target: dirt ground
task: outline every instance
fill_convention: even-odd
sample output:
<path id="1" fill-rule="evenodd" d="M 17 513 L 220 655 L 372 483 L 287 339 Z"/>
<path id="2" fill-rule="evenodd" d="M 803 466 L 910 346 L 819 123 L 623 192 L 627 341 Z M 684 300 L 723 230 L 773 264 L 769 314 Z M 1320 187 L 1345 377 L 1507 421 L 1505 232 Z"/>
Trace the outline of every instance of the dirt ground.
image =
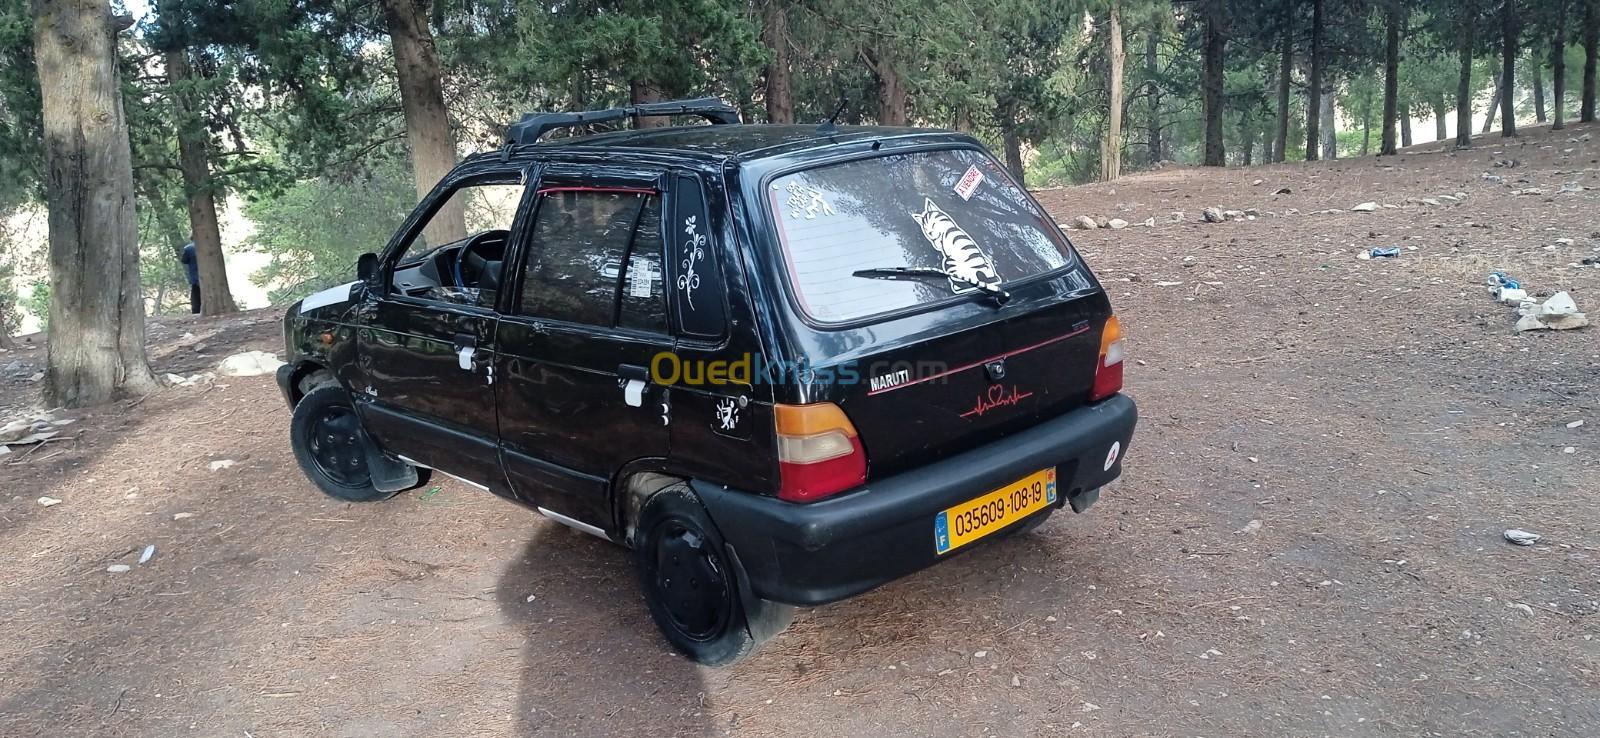
<path id="1" fill-rule="evenodd" d="M 1451 153 L 1430 145 L 1390 158 L 1214 171 L 1173 168 L 1102 185 L 1044 191 L 1039 196 L 1063 223 L 1081 215 L 1125 218 L 1133 227 L 1072 233 L 1121 313 L 1130 349 L 1127 386 L 1143 413 L 1122 481 L 1092 509 L 837 605 L 811 610 L 755 657 L 725 670 L 702 669 L 667 651 L 636 592 L 625 552 L 453 481 L 374 505 L 346 505 L 321 496 L 298 472 L 287 445 L 287 414 L 270 377 L 220 380 L 86 413 L 59 439 L 0 460 L 0 736 L 934 736 L 1419 735 L 1596 736 L 1600 730 L 1600 328 L 1512 335 L 1513 310 L 1493 303 L 1481 285 L 1488 271 L 1504 268 L 1541 295 L 1564 289 L 1600 319 L 1600 268 L 1570 266 L 1600 250 L 1600 126 L 1579 126 Z M 163 319 L 150 327 L 159 372 L 196 373 L 240 347 L 280 351 L 276 310 L 217 320 Z M 35 403 L 38 346 L 0 355 L 0 403 L 8 413 Z M 1200 223 L 1203 206 L 1260 210 L 1257 220 Z M 1358 249 L 1400 245 L 1399 259 L 1358 261 Z M 1531 548 L 1504 542 L 1507 527 L 1543 535 Z M 1462 191 L 1465 202 L 1407 203 Z M 1365 200 L 1404 207 L 1349 212 Z"/>

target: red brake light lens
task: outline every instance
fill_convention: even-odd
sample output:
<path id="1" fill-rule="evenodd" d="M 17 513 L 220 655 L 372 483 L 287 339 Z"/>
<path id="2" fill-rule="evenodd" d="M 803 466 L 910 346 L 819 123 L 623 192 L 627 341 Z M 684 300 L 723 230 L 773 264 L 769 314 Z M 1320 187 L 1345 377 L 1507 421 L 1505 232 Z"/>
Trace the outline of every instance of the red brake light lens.
<path id="1" fill-rule="evenodd" d="M 1108 318 L 1103 330 L 1098 362 L 1091 392 L 1090 401 L 1098 401 L 1109 397 L 1119 392 L 1123 385 L 1124 352 L 1119 319 L 1114 315 Z"/>
<path id="2" fill-rule="evenodd" d="M 866 456 L 853 425 L 838 406 L 831 403 L 816 403 L 805 405 L 775 405 L 780 476 L 779 498 L 793 502 L 811 502 L 853 488 L 864 482 L 866 473 Z"/>

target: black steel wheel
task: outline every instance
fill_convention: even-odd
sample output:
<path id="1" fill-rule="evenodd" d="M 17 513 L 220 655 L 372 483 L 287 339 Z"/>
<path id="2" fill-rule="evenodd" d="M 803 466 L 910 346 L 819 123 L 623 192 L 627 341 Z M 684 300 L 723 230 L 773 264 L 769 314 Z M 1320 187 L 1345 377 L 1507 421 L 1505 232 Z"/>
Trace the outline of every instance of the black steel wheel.
<path id="1" fill-rule="evenodd" d="M 324 386 L 310 392 L 295 406 L 291 423 L 291 444 L 297 460 L 306 476 L 323 492 L 341 500 L 362 502 L 388 499 L 396 493 L 380 491 L 374 487 L 368 463 L 371 442 L 364 432 L 346 391 L 339 386 Z"/>
<path id="2" fill-rule="evenodd" d="M 767 637 L 785 628 L 793 616 L 793 607 L 752 599 L 760 621 L 754 629 L 741 592 L 740 573 L 727 558 L 722 538 L 696 497 L 685 487 L 671 487 L 651 497 L 641 511 L 633 542 L 637 572 L 651 616 L 669 642 L 678 650 L 701 664 L 716 666 L 729 664 L 749 654 Z"/>

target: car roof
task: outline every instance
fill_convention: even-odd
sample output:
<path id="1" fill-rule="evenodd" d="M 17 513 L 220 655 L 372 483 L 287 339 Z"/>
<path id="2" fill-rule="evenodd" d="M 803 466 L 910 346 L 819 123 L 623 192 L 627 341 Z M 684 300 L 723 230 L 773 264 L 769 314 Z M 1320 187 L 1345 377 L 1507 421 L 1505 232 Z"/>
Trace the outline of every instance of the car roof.
<path id="1" fill-rule="evenodd" d="M 920 137 L 947 138 L 952 132 L 935 129 L 871 126 L 839 126 L 830 131 L 821 131 L 817 125 L 739 124 L 735 125 L 695 125 L 637 129 L 547 140 L 536 145 L 538 149 L 622 149 L 685 154 L 709 158 L 749 160 L 786 155 L 848 143 L 878 139 L 896 139 Z"/>

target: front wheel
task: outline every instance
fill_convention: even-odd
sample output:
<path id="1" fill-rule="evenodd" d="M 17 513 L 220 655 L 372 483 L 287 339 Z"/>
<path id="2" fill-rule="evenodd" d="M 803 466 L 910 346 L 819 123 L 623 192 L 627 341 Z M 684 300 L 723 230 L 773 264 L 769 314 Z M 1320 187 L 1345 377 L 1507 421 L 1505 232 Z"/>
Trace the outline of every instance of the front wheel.
<path id="1" fill-rule="evenodd" d="M 379 501 L 393 497 L 400 490 L 384 491 L 375 486 L 370 466 L 372 443 L 363 430 L 347 392 L 341 387 L 334 385 L 317 388 L 306 394 L 295 407 L 291 421 L 291 443 L 296 459 L 306 476 L 323 492 L 338 499 L 355 502 Z M 426 475 L 419 474 L 418 484 L 426 482 Z"/>
<path id="2" fill-rule="evenodd" d="M 762 641 L 787 627 L 794 617 L 794 607 L 752 599 L 759 612 L 748 613 L 740 594 L 739 574 L 728 564 L 721 536 L 693 493 L 682 487 L 672 487 L 651 497 L 641 511 L 633 543 L 637 575 L 653 620 L 673 647 L 699 663 L 715 667 L 732 663 L 753 652 Z"/>

